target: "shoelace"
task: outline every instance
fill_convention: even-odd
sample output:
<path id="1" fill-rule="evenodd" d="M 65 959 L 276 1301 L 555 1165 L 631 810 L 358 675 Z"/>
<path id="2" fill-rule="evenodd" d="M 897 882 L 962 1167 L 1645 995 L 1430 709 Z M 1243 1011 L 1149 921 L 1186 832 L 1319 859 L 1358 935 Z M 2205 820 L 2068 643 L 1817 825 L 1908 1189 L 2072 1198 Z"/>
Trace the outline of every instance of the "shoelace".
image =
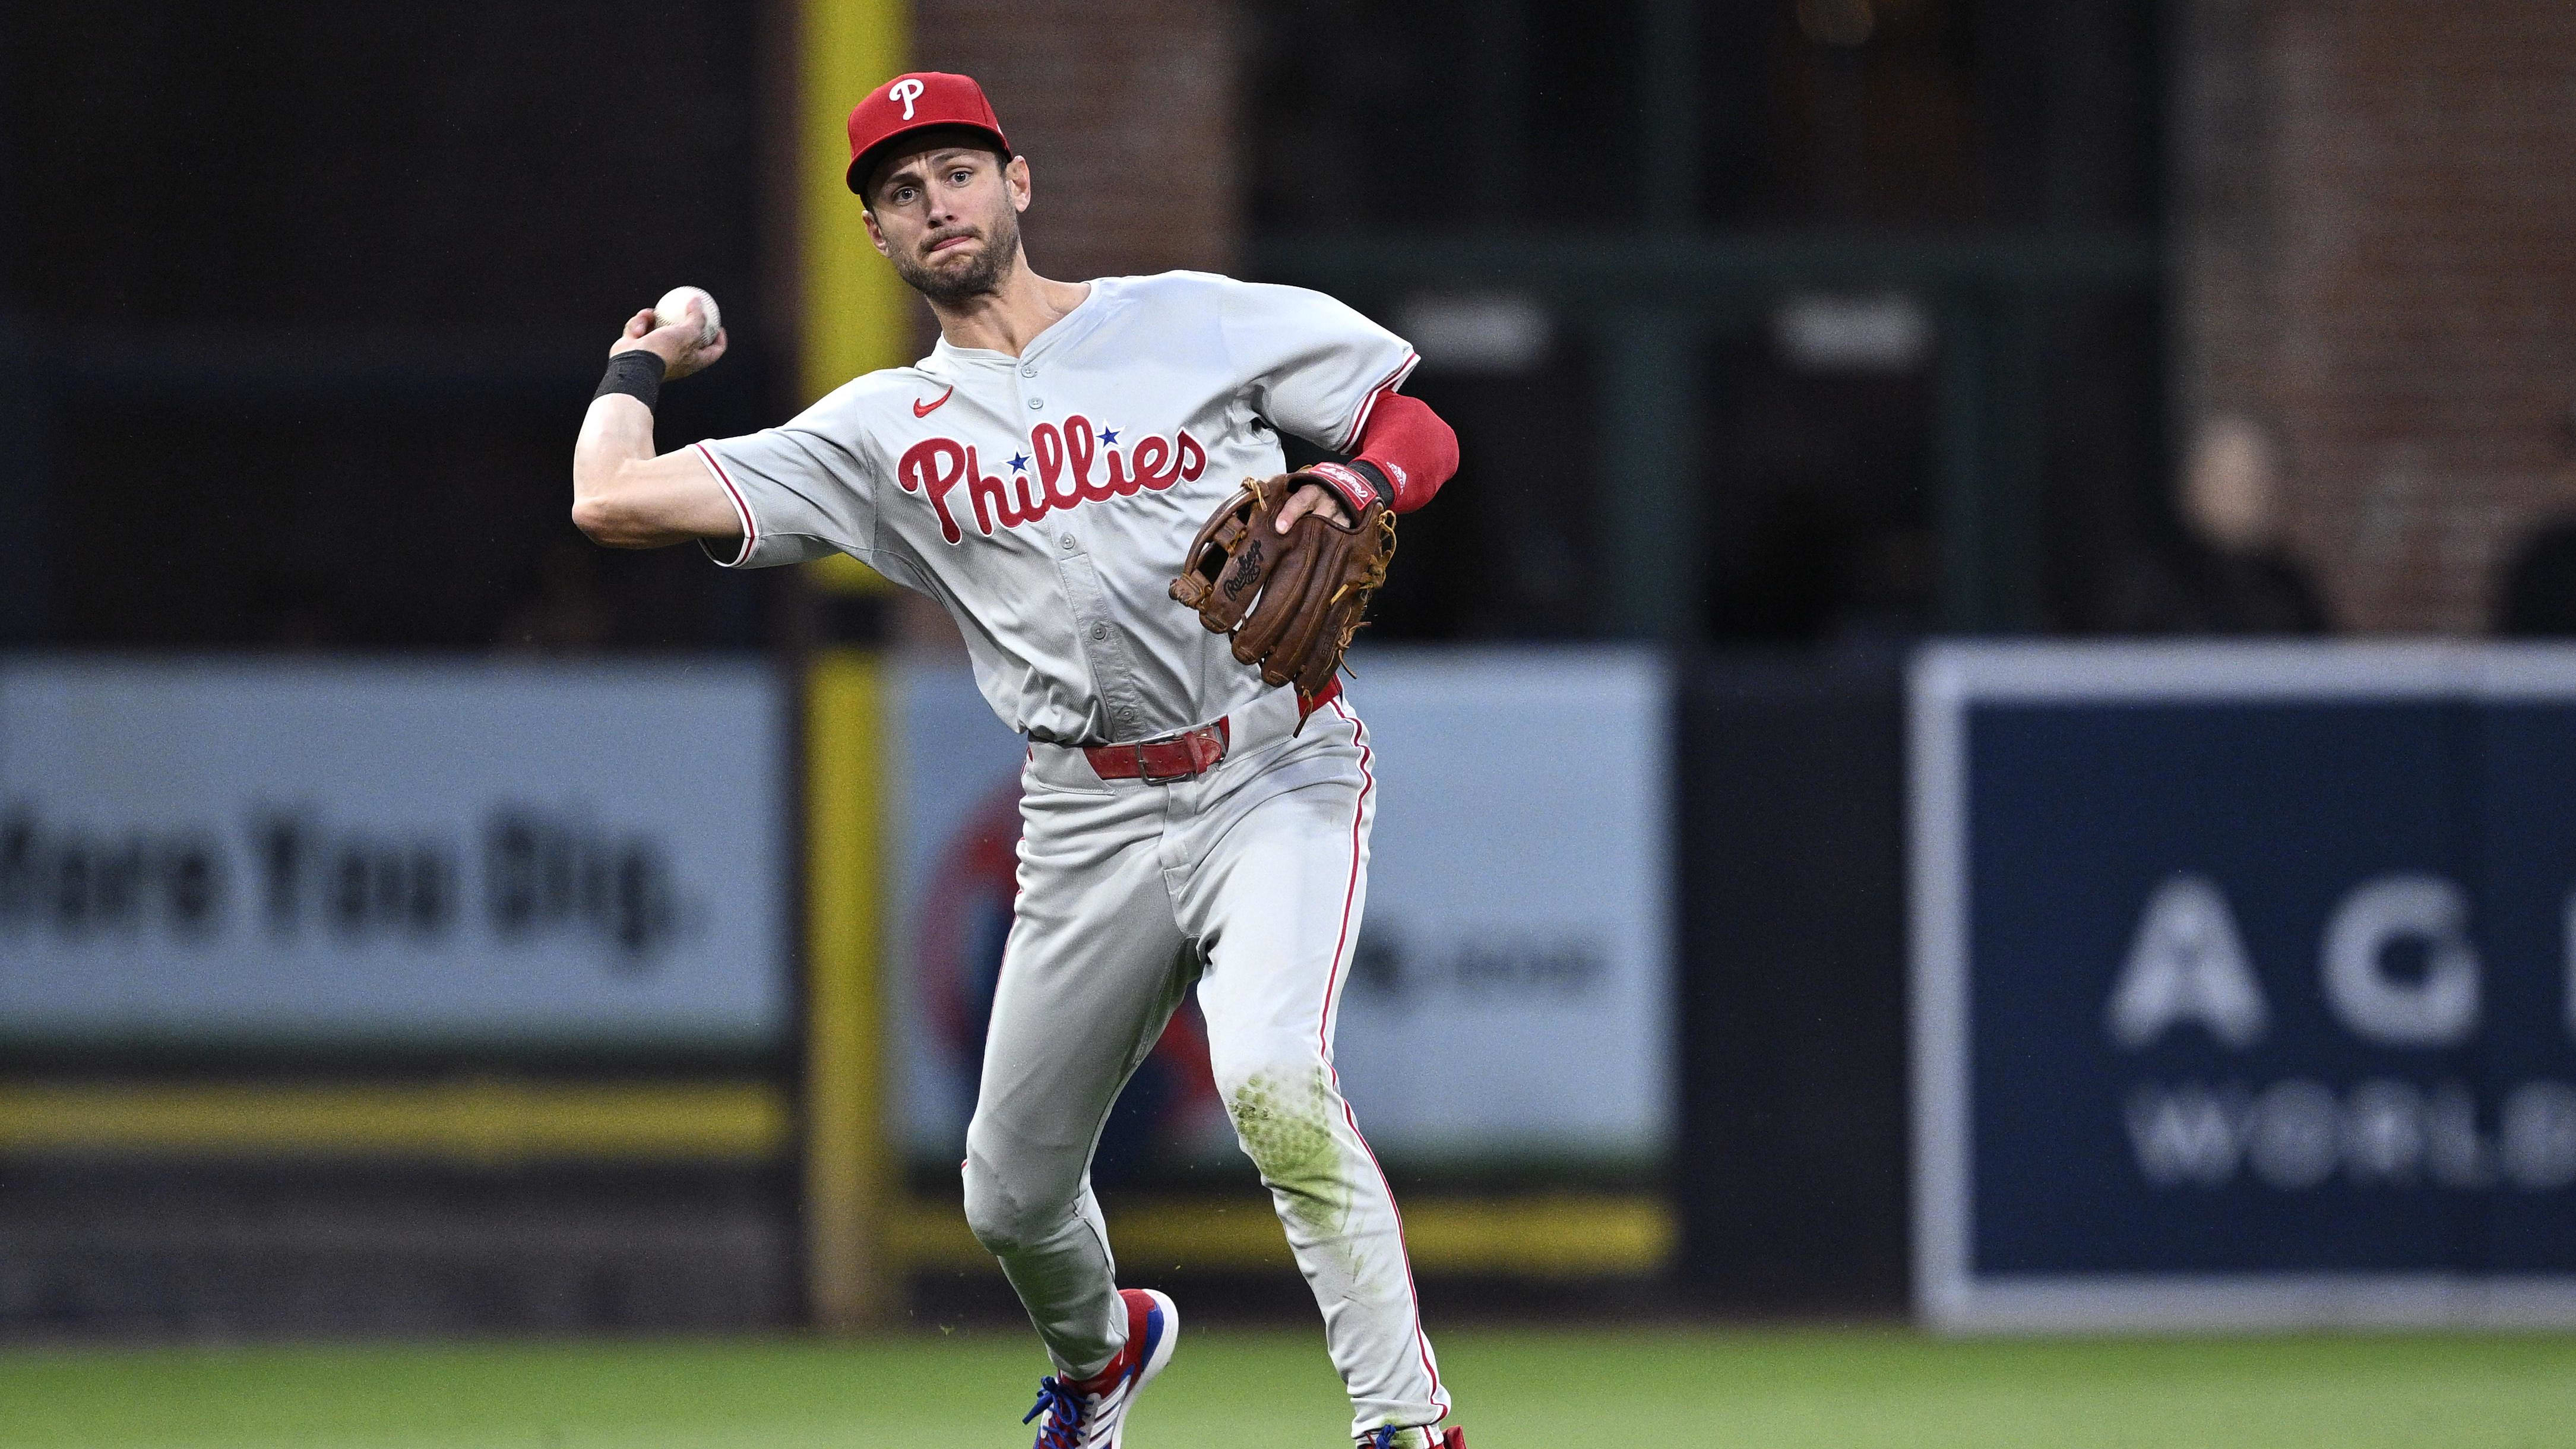
<path id="1" fill-rule="evenodd" d="M 1062 1385 L 1053 1375 L 1041 1379 L 1037 1402 L 1023 1419 L 1025 1425 L 1044 1413 L 1051 1415 L 1041 1427 L 1037 1443 L 1038 1449 L 1077 1449 L 1076 1432 L 1079 1428 L 1085 1411 L 1080 1394 Z"/>

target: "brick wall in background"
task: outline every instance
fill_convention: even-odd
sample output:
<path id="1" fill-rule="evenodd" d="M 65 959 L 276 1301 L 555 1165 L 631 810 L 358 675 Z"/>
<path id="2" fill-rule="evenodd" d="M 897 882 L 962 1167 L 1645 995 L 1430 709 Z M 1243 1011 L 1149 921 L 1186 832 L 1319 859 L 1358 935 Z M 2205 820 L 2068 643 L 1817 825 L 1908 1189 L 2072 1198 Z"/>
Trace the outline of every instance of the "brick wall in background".
<path id="1" fill-rule="evenodd" d="M 2185 0 L 2177 41 L 2178 418 L 2185 423 L 2213 409 L 2246 409 L 2269 421 L 2287 444 L 2291 547 L 2315 572 L 2340 627 L 2374 631 L 2476 631 L 2488 625 L 2501 568 L 2530 527 L 2576 511 L 2576 450 L 2570 430 L 2576 368 L 2576 6 L 2554 0 Z"/>
<path id="2" fill-rule="evenodd" d="M 1235 264 L 1243 210 L 1235 123 L 1237 74 L 1233 6 L 1176 0 L 1057 0 L 1038 6 L 1000 0 L 918 0 L 913 49 L 915 66 L 971 74 L 983 85 L 1014 145 L 1031 163 L 1034 199 L 1023 229 L 1032 266 L 1042 275 L 1068 280 L 1186 268 L 1226 270 Z"/>

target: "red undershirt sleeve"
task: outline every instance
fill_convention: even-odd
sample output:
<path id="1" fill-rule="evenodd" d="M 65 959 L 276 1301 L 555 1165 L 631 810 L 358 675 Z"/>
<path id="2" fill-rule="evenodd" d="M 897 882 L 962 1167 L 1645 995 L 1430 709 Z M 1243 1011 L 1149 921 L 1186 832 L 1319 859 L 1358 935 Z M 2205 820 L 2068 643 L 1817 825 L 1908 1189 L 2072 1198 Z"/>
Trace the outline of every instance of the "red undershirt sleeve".
<path id="1" fill-rule="evenodd" d="M 1391 486 L 1390 509 L 1400 515 L 1425 506 L 1458 468 L 1459 452 L 1455 431 L 1424 402 L 1399 393 L 1387 392 L 1376 398 L 1352 454 L 1355 461 L 1366 461 L 1384 475 Z"/>

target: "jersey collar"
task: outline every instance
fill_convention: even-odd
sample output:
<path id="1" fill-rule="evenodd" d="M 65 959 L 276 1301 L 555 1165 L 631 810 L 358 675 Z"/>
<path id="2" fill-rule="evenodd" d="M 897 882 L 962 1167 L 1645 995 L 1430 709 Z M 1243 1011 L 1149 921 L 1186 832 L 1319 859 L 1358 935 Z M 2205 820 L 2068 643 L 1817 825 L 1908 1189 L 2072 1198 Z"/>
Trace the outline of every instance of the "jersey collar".
<path id="1" fill-rule="evenodd" d="M 1017 357 L 994 349 L 953 347 L 943 335 L 937 339 L 930 357 L 924 361 L 925 370 L 962 370 L 971 368 L 1009 370 L 1035 361 L 1069 339 L 1089 330 L 1102 312 L 1101 302 L 1109 283 L 1118 279 L 1091 279 L 1085 298 L 1034 337 Z"/>

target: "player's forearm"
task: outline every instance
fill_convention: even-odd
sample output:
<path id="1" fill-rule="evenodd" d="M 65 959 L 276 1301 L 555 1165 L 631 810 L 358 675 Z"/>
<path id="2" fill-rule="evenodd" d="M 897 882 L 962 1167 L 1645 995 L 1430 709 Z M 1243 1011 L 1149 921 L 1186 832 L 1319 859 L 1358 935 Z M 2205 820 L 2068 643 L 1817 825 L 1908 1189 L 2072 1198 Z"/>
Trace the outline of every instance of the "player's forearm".
<path id="1" fill-rule="evenodd" d="M 739 537 L 739 517 L 690 450 L 655 456 L 652 411 L 634 396 L 611 394 L 593 400 L 575 447 L 573 523 L 595 542 L 606 547 L 648 549 L 704 538 Z"/>
<path id="2" fill-rule="evenodd" d="M 716 325 L 713 299 L 697 288 L 678 288 L 654 308 L 634 313 L 611 349 L 606 375 L 586 414 L 575 447 L 573 521 L 591 540 L 609 548 L 654 548 L 700 539 L 740 538 L 744 515 L 693 449 L 656 457 L 653 408 L 662 384 L 704 369 L 725 354 L 727 335 Z"/>
<path id="3" fill-rule="evenodd" d="M 1458 467 L 1458 447 L 1454 431 L 1423 402 L 1389 391 L 1375 397 L 1347 464 L 1317 463 L 1297 475 L 1335 496 L 1352 517 L 1379 501 L 1396 514 L 1410 513 L 1427 504 Z M 1285 533 L 1304 506 L 1294 501 L 1280 514 L 1279 531 Z"/>
<path id="4" fill-rule="evenodd" d="M 682 541 L 656 525 L 648 510 L 637 508 L 635 466 L 653 458 L 653 412 L 638 399 L 619 393 L 596 398 L 587 412 L 575 448 L 573 518 L 575 525 L 595 542 L 610 547 L 649 548 Z"/>
<path id="5" fill-rule="evenodd" d="M 1409 513 L 1427 504 L 1459 466 L 1459 448 L 1454 430 L 1421 400 L 1390 391 L 1377 398 L 1352 454 L 1355 461 L 1370 464 L 1389 484 L 1388 506 L 1396 513 Z"/>

